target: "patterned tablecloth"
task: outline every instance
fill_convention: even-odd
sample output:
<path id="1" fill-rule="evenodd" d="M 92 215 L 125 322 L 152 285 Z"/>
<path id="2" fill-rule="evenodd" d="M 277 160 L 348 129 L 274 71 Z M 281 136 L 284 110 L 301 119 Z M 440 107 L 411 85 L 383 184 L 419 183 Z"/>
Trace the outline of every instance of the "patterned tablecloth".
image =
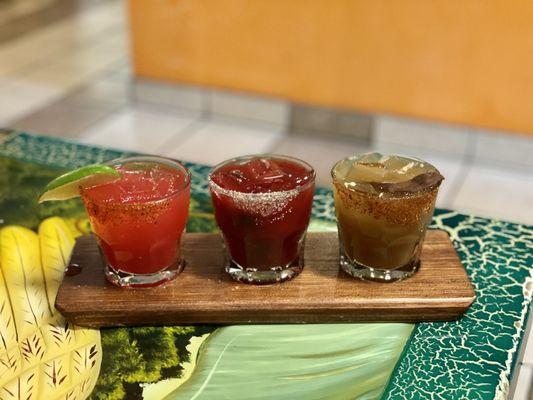
<path id="1" fill-rule="evenodd" d="M 11 131 L 3 131 L 0 138 L 0 293 L 0 398 L 53 398 L 60 393 L 62 398 L 137 399 L 378 399 L 506 399 L 518 356 L 533 292 L 533 227 L 437 209 L 432 225 L 449 233 L 475 287 L 477 299 L 465 316 L 459 321 L 442 323 L 391 324 L 272 325 L 268 326 L 189 326 L 122 328 L 96 331 L 80 329 L 65 322 L 52 306 L 58 280 L 49 279 L 50 258 L 64 250 L 69 237 L 87 231 L 88 225 L 79 200 L 39 205 L 34 201 L 45 183 L 62 171 L 121 156 L 127 153 Z M 216 231 L 206 180 L 209 167 L 187 164 L 192 173 L 191 216 L 187 228 L 191 232 Z M 335 230 L 332 193 L 328 190 L 317 188 L 310 230 Z M 31 322 L 19 316 L 31 312 Z M 47 303 L 40 315 L 36 310 Z M 31 277 L 38 272 L 40 281 Z M 29 229 L 8 227 L 15 225 Z"/>

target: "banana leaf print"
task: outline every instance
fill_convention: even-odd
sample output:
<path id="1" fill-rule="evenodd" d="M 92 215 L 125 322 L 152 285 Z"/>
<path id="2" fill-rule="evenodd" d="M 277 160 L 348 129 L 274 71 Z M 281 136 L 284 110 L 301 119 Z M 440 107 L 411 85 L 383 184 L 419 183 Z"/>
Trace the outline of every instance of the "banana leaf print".
<path id="1" fill-rule="evenodd" d="M 378 399 L 406 342 L 411 334 L 412 324 L 339 324 L 315 325 L 275 325 L 231 326 L 218 329 L 204 342 L 199 351 L 196 367 L 189 379 L 165 398 L 174 399 L 206 400 L 213 399 L 297 399 Z"/>

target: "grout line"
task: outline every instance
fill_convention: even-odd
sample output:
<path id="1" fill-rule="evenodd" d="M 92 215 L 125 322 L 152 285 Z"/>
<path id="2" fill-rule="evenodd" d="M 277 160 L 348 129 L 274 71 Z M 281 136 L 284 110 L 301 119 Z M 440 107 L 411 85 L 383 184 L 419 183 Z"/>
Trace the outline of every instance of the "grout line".
<path id="1" fill-rule="evenodd" d="M 279 124 L 263 120 L 245 117 L 241 117 L 217 113 L 210 113 L 212 114 L 206 118 L 210 121 L 219 122 L 225 124 L 235 124 L 245 127 L 255 127 L 264 130 L 276 131 L 276 132 L 286 134 L 286 127 L 281 124 Z"/>
<path id="2" fill-rule="evenodd" d="M 112 64 L 102 69 L 101 73 L 105 74 L 105 78 L 102 79 L 105 79 L 112 80 L 113 75 L 119 74 L 118 73 L 118 71 L 122 68 L 131 66 L 131 54 L 127 53 L 123 59 L 114 61 Z M 134 76 L 132 70 L 132 74 L 129 74 L 129 78 L 132 78 Z"/>
<path id="3" fill-rule="evenodd" d="M 72 19 L 78 18 L 84 13 L 89 12 L 97 8 L 102 7 L 103 1 L 97 1 L 91 0 L 81 5 L 81 9 L 75 5 L 76 1 L 56 1 L 55 4 L 49 4 L 33 9 L 28 12 L 17 15 L 9 5 L 0 9 L 0 14 L 8 15 L 7 19 L 3 21 L 2 32 L 2 39 L 0 39 L 0 45 L 9 44 L 11 41 L 18 40 L 28 35 L 47 27 L 47 25 L 65 22 Z M 18 27 L 23 25 L 23 31 Z"/>
<path id="4" fill-rule="evenodd" d="M 77 134 L 76 138 L 79 139 L 84 137 L 84 133 L 100 125 L 101 125 L 107 120 L 112 117 L 112 116 L 120 113 L 126 109 L 128 105 L 126 104 L 122 104 L 124 105 L 120 105 L 112 111 L 98 118 L 94 121 L 90 123 L 85 127 L 72 132 Z"/>
<path id="5" fill-rule="evenodd" d="M 267 153 L 274 153 L 277 148 L 286 140 L 290 137 L 289 136 L 287 133 L 288 132 L 281 132 L 283 136 L 283 137 L 280 138 L 275 140 L 268 150 Z"/>
<path id="6" fill-rule="evenodd" d="M 470 130 L 467 130 L 467 138 L 466 149 L 465 153 L 466 159 L 468 159 L 472 161 L 475 159 L 477 147 L 478 135 L 476 135 L 474 131 Z"/>
<path id="7" fill-rule="evenodd" d="M 62 96 L 55 99 L 54 101 L 58 101 L 58 100 L 73 94 L 77 91 L 83 90 L 85 88 L 101 80 L 106 80 L 100 77 L 109 73 L 109 71 L 104 70 L 100 70 L 89 74 L 78 82 L 74 83 L 71 85 L 64 85 L 66 86 L 52 84 L 34 83 L 30 80 L 29 83 L 36 86 L 41 86 L 46 85 L 58 90 L 58 91 Z M 9 75 L 9 77 L 13 78 L 22 82 L 26 82 L 26 80 L 23 76 L 17 75 Z"/>
<path id="8" fill-rule="evenodd" d="M 57 97 L 53 97 L 48 101 L 38 108 L 34 109 L 27 113 L 19 115 L 14 119 L 7 122 L 14 123 L 22 119 L 28 118 L 32 115 L 43 111 L 47 108 L 54 105 L 56 103 L 60 102 L 77 93 L 86 89 L 90 86 L 95 84 L 103 79 L 99 78 L 100 73 L 96 73 L 92 78 L 93 79 L 88 78 L 88 80 L 72 86 L 64 91 L 60 90 Z M 118 107 L 114 110 L 118 112 Z M 85 108 L 83 107 L 75 107 L 78 108 Z M 123 105 L 116 105 L 119 106 L 125 106 Z M 125 105 L 127 105 L 127 100 Z"/>
<path id="9" fill-rule="evenodd" d="M 203 93 L 202 100 L 202 117 L 208 119 L 212 118 L 213 114 L 212 99 L 213 93 L 213 89 L 209 89 L 205 88 Z"/>
<path id="10" fill-rule="evenodd" d="M 127 104 L 123 104 L 121 105 L 117 105 L 117 107 L 113 108 L 103 115 L 97 118 L 93 121 L 83 128 L 80 128 L 72 130 L 72 134 L 77 138 L 83 137 L 83 133 L 91 129 L 95 126 L 102 124 L 113 115 L 117 114 L 123 111 L 127 106 Z"/>
<path id="11" fill-rule="evenodd" d="M 449 205 L 449 208 L 453 208 L 453 206 L 461 189 L 464 185 L 466 181 L 468 175 L 473 165 L 475 158 L 475 152 L 477 145 L 477 138 L 471 131 L 467 131 L 468 133 L 466 147 L 465 152 L 461 159 L 460 164 L 459 170 L 457 174 L 457 177 L 452 183 L 449 190 L 444 202 Z"/>
<path id="12" fill-rule="evenodd" d="M 376 151 L 381 151 L 379 147 L 391 148 L 395 148 L 405 152 L 415 151 L 423 154 L 428 153 L 436 156 L 463 161 L 469 157 L 467 148 L 464 153 L 460 153 L 449 150 L 442 150 L 438 148 L 432 147 L 421 146 L 414 144 L 409 144 L 399 143 L 395 141 L 382 140 L 378 141 L 372 136 L 367 146 L 368 147 Z M 412 155 L 411 153 L 406 155 Z"/>
<path id="13" fill-rule="evenodd" d="M 173 117 L 182 118 L 183 116 L 179 114 L 193 114 L 194 116 L 189 115 L 188 117 L 195 119 L 199 118 L 203 118 L 200 111 L 192 109 L 170 105 L 168 105 L 152 102 L 141 100 L 143 101 L 136 100 L 132 105 L 139 110 L 145 111 L 149 113 L 161 114 L 165 114 L 166 116 Z"/>
<path id="14" fill-rule="evenodd" d="M 189 123 L 185 126 L 176 132 L 176 134 L 172 136 L 155 149 L 158 154 L 162 154 L 165 149 L 169 151 L 173 151 L 177 149 L 189 140 L 198 133 L 198 131 L 202 126 L 202 119 L 201 115 L 196 117 Z M 183 140 L 182 136 L 190 132 L 190 135 Z M 182 139 L 179 143 L 175 142 L 179 139 Z"/>
<path id="15" fill-rule="evenodd" d="M 473 160 L 475 163 L 479 164 L 500 170 L 504 170 L 509 172 L 530 173 L 532 168 L 532 165 L 516 163 L 511 161 L 506 161 L 488 158 L 484 158 L 474 157 Z"/>
<path id="16" fill-rule="evenodd" d="M 8 73 L 7 76 L 13 76 L 17 77 L 21 74 L 32 72 L 35 69 L 42 65 L 49 64 L 50 59 L 59 60 L 59 55 L 69 50 L 77 50 L 83 48 L 88 48 L 99 42 L 97 39 L 101 36 L 105 37 L 109 36 L 111 30 L 119 32 L 124 31 L 124 28 L 117 29 L 117 26 L 110 26 L 94 34 L 90 34 L 82 39 L 79 43 L 72 43 L 61 47 L 51 53 L 38 58 Z M 31 34 L 38 36 L 40 29 Z"/>
<path id="17" fill-rule="evenodd" d="M 188 108 L 158 103 L 151 101 L 139 100 L 135 90 L 132 86 L 129 91 L 130 93 L 131 105 L 141 110 L 148 110 L 148 112 L 153 112 L 165 114 L 169 116 L 176 116 L 177 113 L 183 113 L 196 114 L 194 118 L 201 118 L 207 121 L 203 116 L 201 110 L 190 109 Z"/>

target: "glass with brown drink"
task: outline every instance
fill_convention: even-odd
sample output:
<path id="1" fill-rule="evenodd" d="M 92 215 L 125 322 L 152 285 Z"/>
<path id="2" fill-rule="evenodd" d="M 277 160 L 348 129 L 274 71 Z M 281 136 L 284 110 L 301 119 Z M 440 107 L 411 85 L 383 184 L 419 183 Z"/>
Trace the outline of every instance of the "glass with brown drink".
<path id="1" fill-rule="evenodd" d="M 403 279 L 412 275 L 418 270 L 420 263 L 419 259 L 426 230 L 432 218 L 438 190 L 443 177 L 435 167 L 428 163 L 418 159 L 400 156 L 389 156 L 376 153 L 369 153 L 346 158 L 336 163 L 332 170 L 334 189 L 335 206 L 338 224 L 340 247 L 340 264 L 344 271 L 357 278 L 388 282 Z"/>

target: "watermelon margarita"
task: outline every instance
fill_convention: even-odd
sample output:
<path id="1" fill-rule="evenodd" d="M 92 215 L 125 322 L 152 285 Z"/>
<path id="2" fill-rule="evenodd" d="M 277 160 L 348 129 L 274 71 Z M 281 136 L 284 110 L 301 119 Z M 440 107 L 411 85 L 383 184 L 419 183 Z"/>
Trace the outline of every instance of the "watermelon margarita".
<path id="1" fill-rule="evenodd" d="M 81 189 L 81 195 L 88 213 L 92 228 L 98 240 L 107 264 L 106 275 L 109 281 L 117 286 L 134 287 L 153 286 L 175 278 L 183 267 L 180 251 L 180 239 L 185 227 L 188 215 L 190 191 L 190 173 L 186 168 L 177 162 L 157 157 L 132 157 L 114 161 L 109 164 L 121 174 L 121 178 L 111 183 Z"/>
<path id="2" fill-rule="evenodd" d="M 303 267 L 303 241 L 310 217 L 313 197 L 315 172 L 307 163 L 291 157 L 271 155 L 241 157 L 227 161 L 215 167 L 211 173 L 209 182 L 214 208 L 216 220 L 220 228 L 229 253 L 226 270 L 235 280 L 253 283 L 267 283 L 284 281 L 297 275 Z"/>

